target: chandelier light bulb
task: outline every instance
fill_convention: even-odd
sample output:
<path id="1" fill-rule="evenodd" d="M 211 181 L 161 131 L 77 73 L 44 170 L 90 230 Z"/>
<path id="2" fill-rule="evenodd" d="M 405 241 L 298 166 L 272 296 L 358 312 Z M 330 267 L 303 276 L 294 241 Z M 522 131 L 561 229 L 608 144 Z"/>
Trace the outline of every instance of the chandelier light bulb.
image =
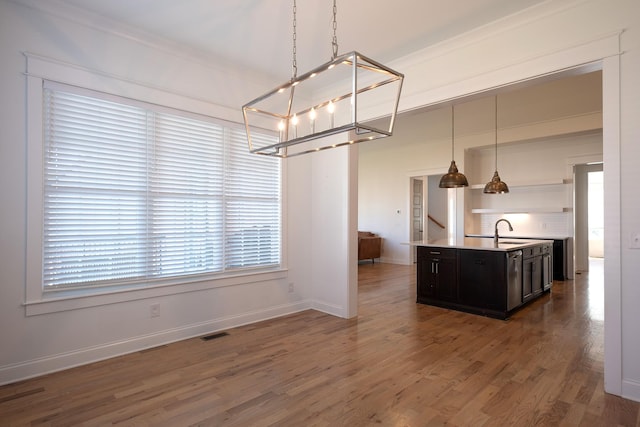
<path id="1" fill-rule="evenodd" d="M 312 107 L 309 113 L 311 132 L 311 133 L 315 133 L 315 126 L 316 112 L 314 108 Z"/>
<path id="2" fill-rule="evenodd" d="M 294 128 L 294 138 L 297 138 L 297 131 L 298 119 L 296 114 L 294 114 L 291 120 Z"/>
<path id="3" fill-rule="evenodd" d="M 327 106 L 327 111 L 329 112 L 330 116 L 330 125 L 333 129 L 334 125 L 334 118 L 335 106 L 332 101 L 329 101 L 328 105 Z"/>
<path id="4" fill-rule="evenodd" d="M 278 124 L 279 137 L 279 141 L 282 142 L 283 140 L 283 133 L 285 126 L 284 122 L 282 119 Z"/>

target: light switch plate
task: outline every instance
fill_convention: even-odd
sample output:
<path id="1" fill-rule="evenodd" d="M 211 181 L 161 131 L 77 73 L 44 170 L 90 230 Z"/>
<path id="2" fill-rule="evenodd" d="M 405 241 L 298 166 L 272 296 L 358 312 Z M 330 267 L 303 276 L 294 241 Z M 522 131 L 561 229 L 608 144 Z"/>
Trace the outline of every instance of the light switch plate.
<path id="1" fill-rule="evenodd" d="M 629 243 L 629 247 L 632 249 L 640 249 L 640 232 L 636 232 L 631 234 Z"/>

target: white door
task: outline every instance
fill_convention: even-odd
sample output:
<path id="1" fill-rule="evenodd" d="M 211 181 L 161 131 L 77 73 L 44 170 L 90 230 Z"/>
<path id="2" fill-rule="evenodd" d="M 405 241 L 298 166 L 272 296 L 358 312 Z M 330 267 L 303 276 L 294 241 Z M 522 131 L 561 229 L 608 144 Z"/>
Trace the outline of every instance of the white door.
<path id="1" fill-rule="evenodd" d="M 423 240 L 424 232 L 424 226 L 423 203 L 424 196 L 423 191 L 423 179 L 413 178 L 412 205 L 412 229 L 413 231 L 412 240 L 416 241 L 419 240 Z"/>

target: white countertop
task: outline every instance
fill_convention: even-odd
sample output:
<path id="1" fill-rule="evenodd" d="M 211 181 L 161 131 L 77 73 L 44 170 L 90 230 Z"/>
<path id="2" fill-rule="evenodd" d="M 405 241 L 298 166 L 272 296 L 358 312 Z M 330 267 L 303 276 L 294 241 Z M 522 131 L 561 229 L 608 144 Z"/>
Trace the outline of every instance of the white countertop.
<path id="1" fill-rule="evenodd" d="M 408 243 L 411 246 L 418 246 L 446 248 L 469 249 L 501 251 L 508 251 L 517 250 L 528 247 L 546 243 L 554 243 L 550 240 L 518 239 L 517 240 L 509 239 L 508 237 L 500 238 L 497 247 L 492 238 L 467 237 L 462 239 L 442 239 L 430 240 L 412 241 Z"/>
<path id="2" fill-rule="evenodd" d="M 501 236 L 501 240 L 516 239 L 540 240 L 565 240 L 570 238 L 567 236 L 532 236 L 510 235 Z M 493 236 L 488 234 L 480 234 L 468 233 L 464 236 L 473 238 L 477 237 L 488 238 L 493 238 Z"/>

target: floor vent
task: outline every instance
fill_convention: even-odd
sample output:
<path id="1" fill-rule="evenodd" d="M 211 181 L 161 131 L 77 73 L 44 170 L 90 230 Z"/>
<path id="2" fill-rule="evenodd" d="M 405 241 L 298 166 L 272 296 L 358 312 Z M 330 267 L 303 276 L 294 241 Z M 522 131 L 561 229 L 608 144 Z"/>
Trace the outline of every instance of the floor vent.
<path id="1" fill-rule="evenodd" d="M 227 332 L 220 332 L 222 333 L 218 333 L 205 336 L 204 336 L 200 338 L 204 341 L 207 341 L 223 337 L 229 335 Z"/>

